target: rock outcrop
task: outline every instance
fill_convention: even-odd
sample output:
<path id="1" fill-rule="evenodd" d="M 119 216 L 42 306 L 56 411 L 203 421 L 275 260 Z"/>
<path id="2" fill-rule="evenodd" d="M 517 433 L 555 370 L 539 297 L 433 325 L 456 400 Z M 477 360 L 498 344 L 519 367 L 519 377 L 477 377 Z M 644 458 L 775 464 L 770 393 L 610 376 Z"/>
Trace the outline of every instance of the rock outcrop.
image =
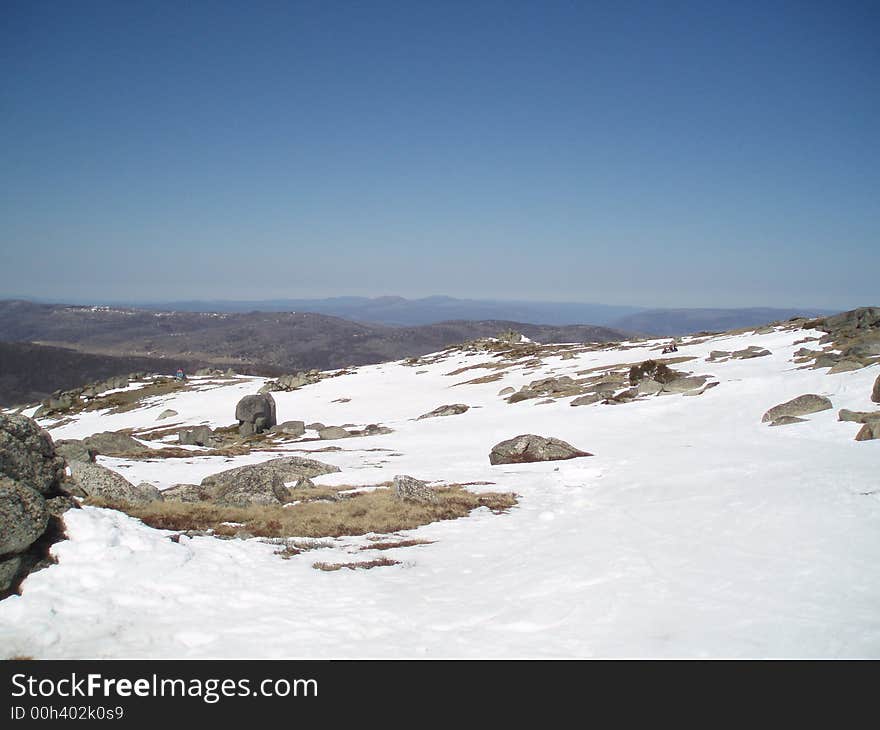
<path id="1" fill-rule="evenodd" d="M 239 506 L 249 504 L 277 504 L 290 501 L 291 497 L 284 483 L 298 480 L 303 477 L 311 477 L 340 471 L 337 467 L 314 460 L 293 456 L 274 459 L 258 464 L 239 467 L 206 477 L 200 484 L 212 502 Z"/>
<path id="2" fill-rule="evenodd" d="M 306 372 L 300 372 L 292 374 L 280 376 L 274 380 L 269 381 L 261 388 L 259 392 L 264 394 L 273 392 L 288 391 L 296 390 L 307 385 L 318 382 L 322 379 L 320 371 L 316 370 L 311 370 Z"/>
<path id="3" fill-rule="evenodd" d="M 65 460 L 56 454 L 51 437 L 31 419 L 20 415 L 0 415 L 0 599 L 14 592 L 28 573 L 52 563 L 48 555 L 49 546 L 63 537 L 62 512 L 76 504 L 70 499 L 65 473 Z"/>
<path id="4" fill-rule="evenodd" d="M 592 454 L 578 449 L 564 441 L 553 437 L 544 437 L 532 434 L 524 434 L 498 443 L 492 449 L 489 456 L 490 464 L 494 465 L 501 464 L 529 463 L 542 461 L 565 460 L 579 457 L 592 456 Z"/>

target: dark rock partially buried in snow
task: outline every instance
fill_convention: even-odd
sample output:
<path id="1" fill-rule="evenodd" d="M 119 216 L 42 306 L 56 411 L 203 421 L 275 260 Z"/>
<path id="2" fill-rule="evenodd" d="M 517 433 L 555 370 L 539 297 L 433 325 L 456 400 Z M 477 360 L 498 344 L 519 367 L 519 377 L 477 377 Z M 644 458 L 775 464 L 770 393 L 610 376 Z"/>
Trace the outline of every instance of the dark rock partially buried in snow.
<path id="1" fill-rule="evenodd" d="M 437 417 L 442 417 L 462 414 L 469 410 L 469 406 L 462 404 L 453 404 L 449 405 L 442 405 L 428 413 L 419 416 L 417 420 L 432 418 Z"/>
<path id="2" fill-rule="evenodd" d="M 799 417 L 833 408 L 832 403 L 827 397 L 815 394 L 804 394 L 779 405 L 775 406 L 767 411 L 762 418 L 762 422 L 773 422 L 785 416 L 790 416 Z"/>
<path id="3" fill-rule="evenodd" d="M 592 454 L 578 449 L 564 441 L 553 437 L 544 437 L 532 434 L 524 434 L 498 443 L 492 449 L 489 456 L 490 465 L 509 464 L 571 459 L 581 457 L 592 456 Z"/>
<path id="4" fill-rule="evenodd" d="M 408 475 L 396 475 L 393 480 L 394 489 L 396 498 L 405 501 L 409 501 L 419 503 L 437 503 L 438 497 L 432 488 L 428 486 L 426 482 L 416 479 Z"/>
<path id="5" fill-rule="evenodd" d="M 876 403 L 880 403 L 880 376 L 879 374 L 874 383 L 871 398 L 872 401 Z"/>
<path id="6" fill-rule="evenodd" d="M 72 481 L 84 492 L 87 497 L 104 500 L 111 503 L 136 504 L 143 504 L 155 501 L 162 501 L 162 495 L 156 487 L 147 483 L 142 483 L 136 486 L 132 484 L 120 474 L 101 465 L 85 462 L 70 462 Z"/>
<path id="7" fill-rule="evenodd" d="M 179 415 L 177 411 L 172 409 L 171 409 L 166 409 L 157 416 L 157 420 L 160 420 Z"/>

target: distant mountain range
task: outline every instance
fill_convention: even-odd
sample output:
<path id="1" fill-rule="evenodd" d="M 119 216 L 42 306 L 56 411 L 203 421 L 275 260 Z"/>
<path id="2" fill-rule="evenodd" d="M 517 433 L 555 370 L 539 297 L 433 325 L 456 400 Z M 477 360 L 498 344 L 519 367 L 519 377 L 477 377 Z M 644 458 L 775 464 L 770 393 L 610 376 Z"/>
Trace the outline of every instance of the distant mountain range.
<path id="1" fill-rule="evenodd" d="M 628 334 L 611 328 L 584 325 L 537 325 L 500 320 L 446 322 L 410 327 L 396 327 L 351 321 L 317 313 L 283 312 L 213 313 L 153 311 L 132 308 L 53 305 L 19 301 L 0 301 L 0 343 L 18 343 L 0 352 L 0 404 L 7 405 L 90 380 L 149 368 L 151 362 L 164 372 L 172 373 L 179 364 L 191 368 L 204 366 L 231 367 L 240 372 L 261 372 L 268 375 L 307 369 L 330 369 L 381 362 L 429 353 L 471 339 L 495 335 L 512 328 L 539 342 L 603 342 L 624 339 Z M 132 360 L 147 360 L 139 365 Z"/>
<path id="2" fill-rule="evenodd" d="M 410 327 L 452 321 L 500 320 L 539 325 L 594 325 L 651 335 L 669 336 L 704 331 L 724 331 L 745 326 L 753 326 L 797 316 L 826 316 L 836 310 L 783 308 L 736 308 L 668 309 L 589 303 L 459 299 L 446 296 L 434 296 L 416 299 L 388 296 L 372 298 L 351 296 L 316 299 L 281 299 L 254 301 L 202 300 L 135 303 L 107 302 L 117 306 L 159 311 L 228 313 L 273 312 L 317 313 L 363 323 Z"/>
<path id="3" fill-rule="evenodd" d="M 804 309 L 743 308 L 741 309 L 666 309 L 648 310 L 631 314 L 615 319 L 612 326 L 624 330 L 656 336 L 672 336 L 705 332 L 721 332 L 746 327 L 753 327 L 798 316 L 805 317 L 819 317 L 836 313 L 837 310 Z"/>
<path id="4" fill-rule="evenodd" d="M 743 309 L 682 309 L 650 310 L 589 304 L 462 300 L 444 297 L 409 300 L 398 297 L 365 298 L 345 297 L 329 299 L 262 302 L 179 302 L 149 309 L 126 306 L 76 306 L 0 299 L 0 406 L 39 399 L 55 390 L 73 387 L 88 381 L 139 370 L 172 371 L 181 365 L 187 369 L 210 366 L 271 375 L 306 369 L 330 369 L 381 362 L 429 353 L 470 339 L 493 336 L 507 329 L 516 329 L 533 340 L 544 343 L 621 340 L 636 334 L 671 336 L 703 331 L 723 331 L 787 319 L 793 316 L 823 316 L 830 311 L 761 308 Z M 592 317 L 602 325 L 576 323 L 582 317 Z"/>

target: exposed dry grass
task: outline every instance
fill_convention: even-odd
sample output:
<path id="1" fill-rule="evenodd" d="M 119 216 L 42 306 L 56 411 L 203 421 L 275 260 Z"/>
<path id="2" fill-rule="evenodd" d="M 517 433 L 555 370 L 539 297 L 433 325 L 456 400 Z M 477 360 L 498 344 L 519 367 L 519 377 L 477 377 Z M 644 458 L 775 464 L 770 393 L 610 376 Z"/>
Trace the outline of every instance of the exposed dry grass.
<path id="1" fill-rule="evenodd" d="M 395 548 L 402 548 L 422 545 L 433 544 L 435 541 L 419 539 L 404 539 L 396 541 L 377 541 L 360 547 L 360 550 L 387 550 Z"/>
<path id="2" fill-rule="evenodd" d="M 313 564 L 313 568 L 324 571 L 336 571 L 344 568 L 353 570 L 358 569 L 369 569 L 386 566 L 399 565 L 401 561 L 396 561 L 384 557 L 368 561 L 343 563 L 333 563 L 317 562 Z"/>
<path id="3" fill-rule="evenodd" d="M 336 499 L 338 492 L 352 487 L 327 488 L 329 499 L 322 496 L 321 489 L 295 490 L 295 498 L 307 500 L 292 506 L 266 506 L 228 507 L 208 502 L 184 503 L 167 501 L 137 505 L 117 504 L 91 500 L 92 505 L 117 509 L 141 520 L 152 527 L 177 531 L 196 530 L 213 530 L 215 534 L 230 536 L 241 530 L 258 537 L 332 537 L 362 535 L 371 532 L 385 534 L 411 529 L 441 520 L 457 519 L 480 507 L 487 507 L 497 513 L 505 512 L 517 503 L 516 495 L 509 493 L 473 493 L 456 485 L 435 490 L 438 498 L 437 503 L 427 504 L 398 500 L 391 490 L 378 490 L 366 493 L 357 493 Z M 242 527 L 230 527 L 224 523 L 240 523 Z"/>
<path id="4" fill-rule="evenodd" d="M 462 385 L 491 383 L 500 380 L 504 376 L 504 372 L 497 372 L 492 374 L 480 377 L 459 383 L 455 383 L 453 387 Z"/>
<path id="5" fill-rule="evenodd" d="M 446 376 L 455 376 L 474 369 L 491 369 L 496 370 L 510 368 L 509 364 L 497 362 L 481 362 L 474 364 L 465 366 L 444 374 Z"/>
<path id="6" fill-rule="evenodd" d="M 136 389 L 124 391 L 96 397 L 86 404 L 83 410 L 90 411 L 109 409 L 111 414 L 125 413 L 141 406 L 145 399 L 168 394 L 188 389 L 188 383 L 170 379 L 153 382 Z"/>

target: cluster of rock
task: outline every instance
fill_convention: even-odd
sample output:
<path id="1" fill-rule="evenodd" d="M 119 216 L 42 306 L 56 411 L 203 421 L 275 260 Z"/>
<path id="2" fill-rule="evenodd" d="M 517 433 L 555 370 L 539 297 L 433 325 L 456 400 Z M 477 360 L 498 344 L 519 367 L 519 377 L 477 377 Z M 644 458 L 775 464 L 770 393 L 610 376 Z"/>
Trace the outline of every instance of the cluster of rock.
<path id="1" fill-rule="evenodd" d="M 317 370 L 310 370 L 281 376 L 268 382 L 260 388 L 259 393 L 266 393 L 296 390 L 310 384 L 319 382 L 322 378 L 321 372 Z"/>
<path id="2" fill-rule="evenodd" d="M 20 415 L 0 415 L 0 598 L 14 591 L 27 574 L 49 564 L 48 549 L 53 542 L 63 538 L 62 513 L 77 504 L 71 497 L 70 485 L 66 479 L 64 459 L 56 453 L 51 437 L 32 420 Z"/>
<path id="3" fill-rule="evenodd" d="M 315 429 L 318 433 L 319 438 L 323 440 L 333 440 L 345 438 L 386 434 L 391 433 L 391 429 L 377 424 L 369 424 L 360 430 L 349 427 L 335 426 L 326 426 L 322 424 L 312 424 L 320 427 Z"/>
<path id="4" fill-rule="evenodd" d="M 699 395 L 718 383 L 708 383 L 710 376 L 706 375 L 693 376 L 673 370 L 663 363 L 650 360 L 631 367 L 628 374 L 624 372 L 608 372 L 595 376 L 576 379 L 569 376 L 549 377 L 533 381 L 516 391 L 511 388 L 506 388 L 499 392 L 510 404 L 537 398 L 553 399 L 574 396 L 570 406 L 581 406 L 600 402 L 611 405 L 629 402 L 639 398 L 654 395 L 680 393 L 687 395 Z"/>
<path id="5" fill-rule="evenodd" d="M 755 345 L 751 345 L 746 348 L 734 351 L 712 350 L 706 360 L 710 362 L 723 362 L 733 359 L 750 359 L 768 356 L 772 354 L 769 350 Z"/>
<path id="6" fill-rule="evenodd" d="M 807 322 L 802 325 L 806 328 L 815 329 L 826 333 L 815 340 L 820 350 L 803 348 L 795 353 L 795 362 L 799 364 L 812 363 L 813 368 L 830 368 L 829 374 L 855 370 L 880 362 L 880 307 L 867 307 L 853 310 L 836 315 Z"/>
<path id="7" fill-rule="evenodd" d="M 166 501 L 194 502 L 205 501 L 224 506 L 279 505 L 294 501 L 294 495 L 284 483 L 297 482 L 295 489 L 309 486 L 311 477 L 340 471 L 338 467 L 302 457 L 291 456 L 277 458 L 258 464 L 239 467 L 208 476 L 199 485 L 187 484 L 175 485 L 161 493 Z"/>
<path id="8" fill-rule="evenodd" d="M 860 441 L 880 439 L 880 411 L 870 412 L 857 412 L 846 409 L 840 409 L 838 416 L 838 420 L 842 422 L 851 422 L 863 424 L 861 428 L 856 435 L 855 440 Z M 878 377 L 878 383 L 880 383 L 880 377 Z"/>
<path id="9" fill-rule="evenodd" d="M 207 368 L 202 368 L 195 371 L 194 376 L 199 377 L 225 377 L 227 378 L 236 376 L 236 372 L 231 368 L 226 369 L 228 370 L 223 371 L 219 369 L 206 367 Z"/>
<path id="10" fill-rule="evenodd" d="M 146 373 L 139 372 L 126 375 L 115 376 L 105 380 L 85 385 L 77 388 L 61 391 L 56 391 L 48 398 L 42 401 L 41 405 L 33 416 L 37 418 L 60 412 L 67 411 L 83 402 L 93 399 L 109 391 L 128 387 L 131 382 L 139 381 L 146 377 Z"/>

